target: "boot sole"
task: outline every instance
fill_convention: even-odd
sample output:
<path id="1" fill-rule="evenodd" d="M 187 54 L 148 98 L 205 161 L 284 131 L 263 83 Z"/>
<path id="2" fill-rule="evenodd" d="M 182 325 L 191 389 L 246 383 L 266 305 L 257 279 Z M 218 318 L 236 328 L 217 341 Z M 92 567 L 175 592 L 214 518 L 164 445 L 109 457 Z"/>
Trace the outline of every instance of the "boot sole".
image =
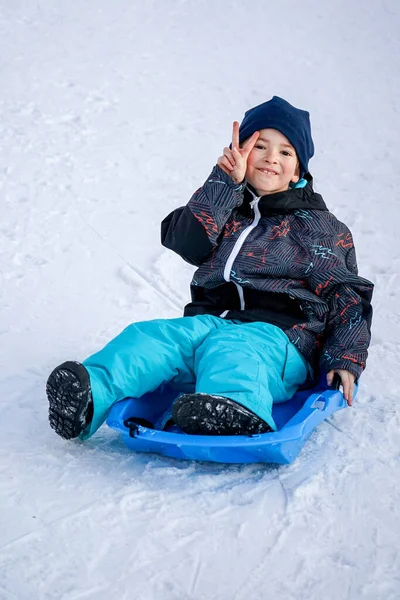
<path id="1" fill-rule="evenodd" d="M 58 435 L 65 439 L 72 439 L 78 437 L 91 419 L 90 409 L 93 405 L 91 398 L 91 392 L 89 376 L 85 368 L 77 362 L 67 361 L 53 370 L 48 379 L 46 386 L 46 391 L 49 403 L 49 417 L 50 425 Z"/>
<path id="2" fill-rule="evenodd" d="M 196 393 L 198 394 L 185 394 L 179 397 L 175 402 L 172 409 L 172 417 L 175 422 L 185 433 L 197 435 L 250 435 L 271 432 L 271 427 L 254 413 L 229 398 L 214 396 L 207 394 Z"/>

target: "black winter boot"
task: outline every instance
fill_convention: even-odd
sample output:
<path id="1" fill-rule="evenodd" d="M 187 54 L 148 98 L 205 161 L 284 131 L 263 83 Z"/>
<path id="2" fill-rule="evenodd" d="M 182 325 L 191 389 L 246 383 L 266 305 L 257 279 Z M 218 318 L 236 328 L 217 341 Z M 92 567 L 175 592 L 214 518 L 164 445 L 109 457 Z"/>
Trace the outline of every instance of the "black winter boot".
<path id="1" fill-rule="evenodd" d="M 175 422 L 185 433 L 207 435 L 250 435 L 271 432 L 271 427 L 254 413 L 238 403 L 228 398 L 204 393 L 182 394 L 174 403 L 172 409 L 172 417 Z"/>
<path id="2" fill-rule="evenodd" d="M 93 416 L 93 404 L 89 376 L 85 367 L 77 362 L 67 361 L 54 369 L 47 380 L 46 391 L 49 402 L 49 416 L 50 426 L 55 430 L 57 434 L 66 439 L 76 438 L 90 422 Z"/>

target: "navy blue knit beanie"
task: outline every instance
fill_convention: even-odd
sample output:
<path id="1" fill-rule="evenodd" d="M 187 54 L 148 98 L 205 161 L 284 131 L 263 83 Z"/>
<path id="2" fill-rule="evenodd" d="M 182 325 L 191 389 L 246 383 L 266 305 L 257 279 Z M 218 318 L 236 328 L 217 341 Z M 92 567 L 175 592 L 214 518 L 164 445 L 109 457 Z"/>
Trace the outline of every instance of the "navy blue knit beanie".
<path id="1" fill-rule="evenodd" d="M 246 113 L 239 130 L 239 139 L 240 143 L 247 139 L 256 131 L 269 128 L 278 130 L 288 139 L 296 151 L 299 160 L 301 172 L 301 176 L 308 172 L 308 161 L 314 154 L 314 146 L 311 134 L 310 117 L 308 112 L 297 108 L 278 96 L 274 96 L 271 100 L 250 109 Z"/>

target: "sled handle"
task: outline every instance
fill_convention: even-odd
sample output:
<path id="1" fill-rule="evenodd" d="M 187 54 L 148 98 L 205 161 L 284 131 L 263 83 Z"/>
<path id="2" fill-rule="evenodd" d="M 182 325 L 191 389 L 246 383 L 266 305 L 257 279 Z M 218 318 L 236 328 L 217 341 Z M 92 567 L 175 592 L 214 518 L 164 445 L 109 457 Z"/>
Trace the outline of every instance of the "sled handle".
<path id="1" fill-rule="evenodd" d="M 129 437 L 135 437 L 135 434 L 139 431 L 139 426 L 144 427 L 150 429 L 154 429 L 154 425 L 148 420 L 144 418 L 138 417 L 131 417 L 123 421 L 124 426 L 129 430 Z"/>

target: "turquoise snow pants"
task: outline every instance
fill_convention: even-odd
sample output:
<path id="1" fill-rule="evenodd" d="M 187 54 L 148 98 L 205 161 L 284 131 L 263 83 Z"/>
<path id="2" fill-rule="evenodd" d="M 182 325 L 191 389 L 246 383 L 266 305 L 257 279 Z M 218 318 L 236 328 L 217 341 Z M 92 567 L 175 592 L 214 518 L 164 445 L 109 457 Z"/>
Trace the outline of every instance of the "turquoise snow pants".
<path id="1" fill-rule="evenodd" d="M 86 439 L 93 435 L 105 420 L 112 405 L 116 402 L 128 397 L 138 397 L 155 390 L 164 382 L 170 382 L 175 386 L 181 384 L 195 384 L 196 392 L 215 394 L 229 398 L 250 409 L 276 430 L 271 411 L 273 402 L 283 402 L 291 398 L 308 376 L 308 363 L 280 328 L 263 322 L 235 322 L 210 315 L 196 315 L 198 316 L 156 320 L 131 324 L 101 350 L 83 362 L 89 374 L 93 396 L 94 412 L 93 420 L 79 437 Z"/>

